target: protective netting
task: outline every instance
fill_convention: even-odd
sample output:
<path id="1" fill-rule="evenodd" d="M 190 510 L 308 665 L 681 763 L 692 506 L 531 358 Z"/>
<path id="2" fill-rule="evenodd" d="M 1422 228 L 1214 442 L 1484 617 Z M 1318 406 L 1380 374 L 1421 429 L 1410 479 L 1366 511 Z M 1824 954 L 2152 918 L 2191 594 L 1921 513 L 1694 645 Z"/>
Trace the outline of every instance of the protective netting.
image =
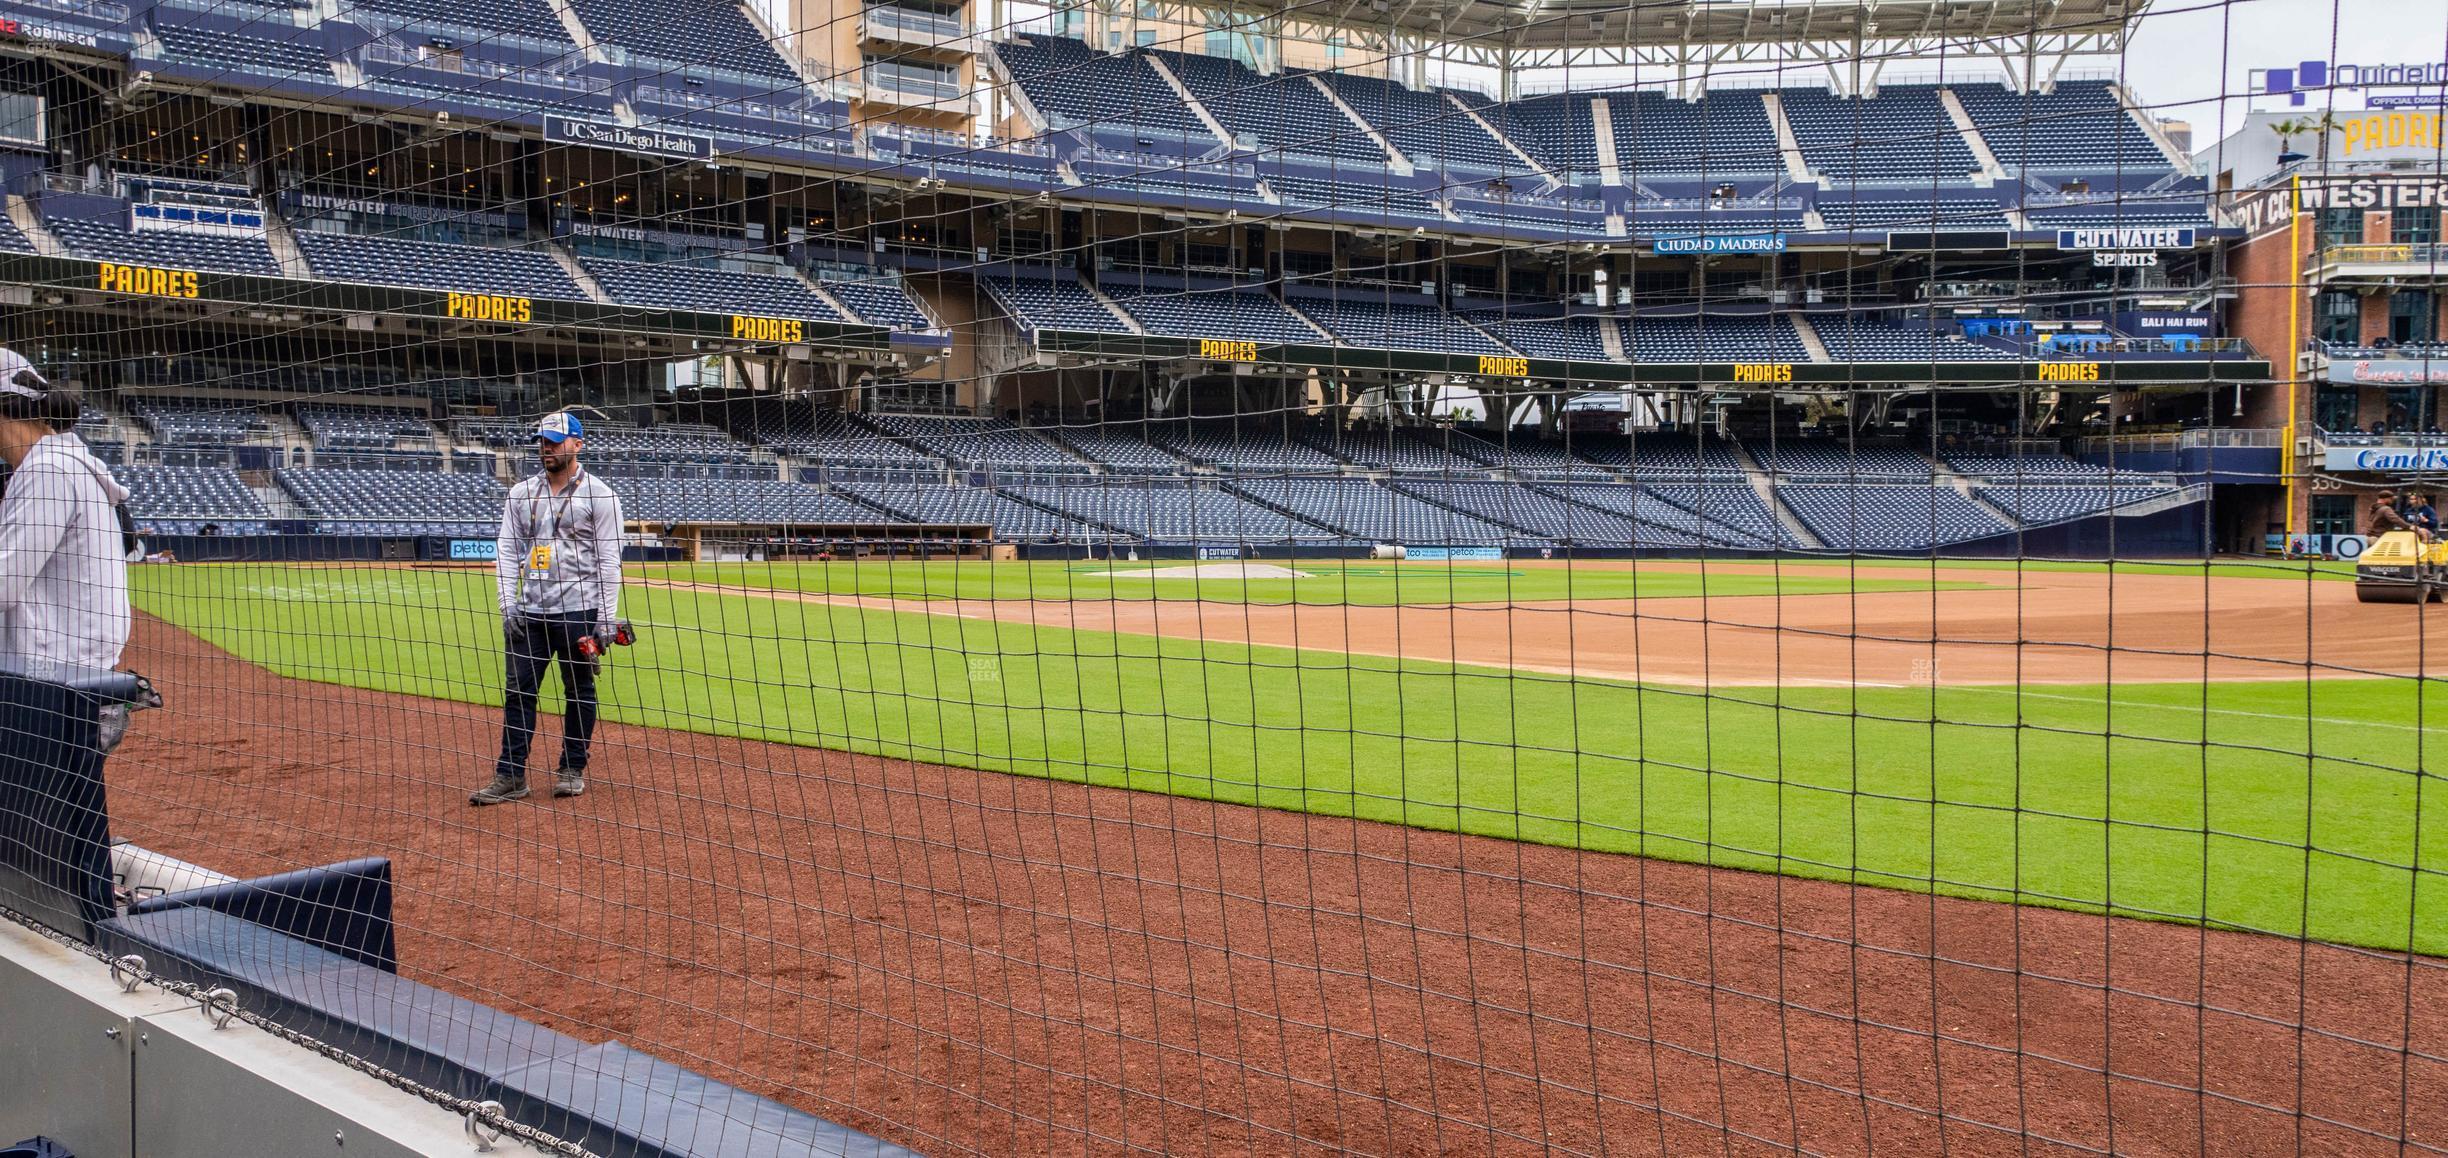
<path id="1" fill-rule="evenodd" d="M 1304 6 L 506 3 L 0 2 L 0 313 L 17 363 L 0 360 L 1 908 L 147 974 L 530 1138 L 601 1153 L 2065 1153 L 2404 1153 L 2448 1150 L 2448 944 L 2427 625 L 2448 578 L 2436 511 L 2442 76 L 2349 65 L 2337 37 L 2448 42 L 2448 15 L 2342 0 L 2264 61 L 2250 3 L 2155 12 L 2008 3 Z"/>

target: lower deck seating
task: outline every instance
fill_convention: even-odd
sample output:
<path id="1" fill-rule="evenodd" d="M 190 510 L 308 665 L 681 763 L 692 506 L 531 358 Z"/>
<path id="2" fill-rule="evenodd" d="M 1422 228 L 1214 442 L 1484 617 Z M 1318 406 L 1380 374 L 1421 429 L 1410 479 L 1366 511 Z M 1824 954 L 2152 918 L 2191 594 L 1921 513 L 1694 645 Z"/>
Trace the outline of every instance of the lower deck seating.
<path id="1" fill-rule="evenodd" d="M 1142 485 L 1030 486 L 1009 488 L 1010 494 L 1037 505 L 1047 507 L 1140 539 L 1162 541 L 1224 541 L 1240 543 L 1278 543 L 1335 538 L 1333 531 L 1260 505 L 1227 491 L 1206 487 Z"/>
<path id="2" fill-rule="evenodd" d="M 608 480 L 621 498 L 625 518 L 632 520 L 684 523 L 728 523 L 783 526 L 876 525 L 900 521 L 875 508 L 808 484 L 771 480 L 726 480 L 715 486 L 696 481 L 654 478 L 618 478 Z"/>
<path id="3" fill-rule="evenodd" d="M 1016 500 L 1002 492 L 987 488 L 949 485 L 938 482 L 894 482 L 843 481 L 832 484 L 836 491 L 896 515 L 898 521 L 943 528 L 989 528 L 996 539 L 1021 541 L 1080 540 L 1102 537 L 1100 531 L 1077 516 L 1054 512 Z"/>
<path id="4" fill-rule="evenodd" d="M 1397 544 L 1500 546 L 1510 544 L 1536 546 L 1551 539 L 1436 504 L 1412 494 L 1364 479 L 1277 478 L 1240 480 L 1232 485 L 1244 495 L 1360 541 Z"/>
<path id="5" fill-rule="evenodd" d="M 497 532 L 508 489 L 488 474 L 428 471 L 335 469 L 319 465 L 314 469 L 283 469 L 275 473 L 277 484 L 317 520 L 317 530 L 323 534 L 489 538 Z"/>
<path id="6" fill-rule="evenodd" d="M 121 466 L 112 473 L 131 492 L 127 506 L 140 531 L 148 534 L 193 535 L 210 533 L 232 536 L 267 534 L 272 516 L 260 498 L 243 482 L 235 470 L 223 467 Z"/>
<path id="7" fill-rule="evenodd" d="M 2046 483 L 1997 482 L 1977 487 L 1975 493 L 2027 526 L 2051 524 L 2107 512 L 2116 508 L 2166 495 L 2171 488 L 2138 480 L 2120 480 L 2114 483 L 2053 485 Z"/>
<path id="8" fill-rule="evenodd" d="M 1950 488 L 1923 484 L 1787 484 L 1776 487 L 1777 496 L 1828 549 L 1844 551 L 1913 551 L 2000 534 L 2010 529 L 1982 507 Z"/>

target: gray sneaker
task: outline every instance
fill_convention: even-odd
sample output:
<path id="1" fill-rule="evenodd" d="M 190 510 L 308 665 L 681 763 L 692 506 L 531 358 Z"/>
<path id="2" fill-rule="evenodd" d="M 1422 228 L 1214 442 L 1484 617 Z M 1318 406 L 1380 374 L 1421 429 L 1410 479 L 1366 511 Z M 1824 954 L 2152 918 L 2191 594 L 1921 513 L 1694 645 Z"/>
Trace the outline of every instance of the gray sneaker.
<path id="1" fill-rule="evenodd" d="M 554 797 L 573 797 L 581 795 L 585 792 L 586 784 L 583 771 L 564 767 L 557 770 L 553 792 Z"/>
<path id="2" fill-rule="evenodd" d="M 469 801 L 471 805 L 480 806 L 502 803 L 524 798 L 530 793 L 525 779 L 497 772 L 490 783 L 470 796 Z"/>

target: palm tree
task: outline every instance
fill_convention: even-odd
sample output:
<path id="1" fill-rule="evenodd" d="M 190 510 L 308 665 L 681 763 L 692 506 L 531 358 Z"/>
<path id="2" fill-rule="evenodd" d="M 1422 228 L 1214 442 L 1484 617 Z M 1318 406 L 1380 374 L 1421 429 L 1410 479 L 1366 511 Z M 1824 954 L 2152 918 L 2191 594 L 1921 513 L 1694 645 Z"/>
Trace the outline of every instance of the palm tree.
<path id="1" fill-rule="evenodd" d="M 2307 159 L 2305 155 L 2293 151 L 2291 140 L 2293 136 L 2317 133 L 2324 135 L 2336 127 L 2336 122 L 2333 114 L 2325 112 L 2316 118 L 2291 119 L 2273 122 L 2268 126 L 2281 140 L 2281 151 L 2277 161 L 2283 165 Z"/>

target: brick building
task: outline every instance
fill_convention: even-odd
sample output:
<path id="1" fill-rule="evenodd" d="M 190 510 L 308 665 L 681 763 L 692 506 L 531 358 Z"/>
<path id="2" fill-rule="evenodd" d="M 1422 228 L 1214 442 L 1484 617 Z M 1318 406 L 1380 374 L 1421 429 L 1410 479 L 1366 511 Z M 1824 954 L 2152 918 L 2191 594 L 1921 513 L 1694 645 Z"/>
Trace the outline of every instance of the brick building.
<path id="1" fill-rule="evenodd" d="M 2448 489 L 2448 420 L 2437 387 L 2448 382 L 2448 245 L 2442 245 L 2441 216 L 2448 189 L 2438 147 L 2439 113 L 2334 114 L 2328 129 L 2284 139 L 2256 122 L 2222 147 L 2224 206 L 2243 234 L 2228 247 L 2225 265 L 2234 290 L 2228 309 L 2229 331 L 2269 357 L 2274 380 L 2241 398 L 2241 425 L 2293 426 L 2292 487 L 2242 488 L 2227 503 L 2237 520 L 2267 522 L 2268 529 L 2331 536 L 2361 532 L 2369 495 L 2381 487 Z M 2311 151 L 2279 153 L 2259 147 L 2263 139 Z"/>

